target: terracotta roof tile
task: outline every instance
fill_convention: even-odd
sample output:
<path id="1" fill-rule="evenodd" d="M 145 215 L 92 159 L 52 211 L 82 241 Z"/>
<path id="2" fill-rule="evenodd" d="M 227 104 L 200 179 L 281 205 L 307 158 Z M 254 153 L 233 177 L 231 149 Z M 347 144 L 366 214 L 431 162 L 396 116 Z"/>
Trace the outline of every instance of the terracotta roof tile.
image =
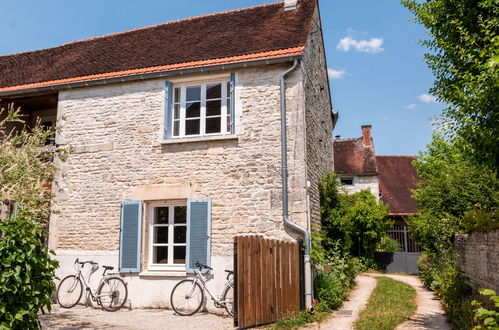
<path id="1" fill-rule="evenodd" d="M 282 2 L 277 3 L 172 22 L 126 32 L 69 43 L 58 47 L 4 56 L 0 56 L 0 91 L 12 90 L 46 83 L 80 81 L 84 79 L 101 79 L 96 77 L 109 77 L 161 70 L 170 70 L 223 63 L 234 61 L 246 61 L 256 58 L 248 55 L 258 54 L 257 59 L 273 58 L 282 54 L 301 54 L 306 43 L 313 13 L 316 5 L 316 0 L 301 0 L 296 10 L 285 11 Z"/>
<path id="2" fill-rule="evenodd" d="M 377 165 L 380 172 L 378 177 L 380 190 L 382 194 L 381 200 L 389 206 L 389 212 L 392 214 L 417 214 L 416 202 L 411 195 L 411 190 L 416 188 L 417 175 L 416 170 L 411 163 L 417 158 L 414 156 L 376 156 Z"/>
<path id="3" fill-rule="evenodd" d="M 364 145 L 362 136 L 361 138 L 345 139 L 334 139 L 334 166 L 335 172 L 342 174 L 368 174 L 377 173 L 378 171 L 376 164 L 375 153 L 372 142 L 370 145 Z"/>

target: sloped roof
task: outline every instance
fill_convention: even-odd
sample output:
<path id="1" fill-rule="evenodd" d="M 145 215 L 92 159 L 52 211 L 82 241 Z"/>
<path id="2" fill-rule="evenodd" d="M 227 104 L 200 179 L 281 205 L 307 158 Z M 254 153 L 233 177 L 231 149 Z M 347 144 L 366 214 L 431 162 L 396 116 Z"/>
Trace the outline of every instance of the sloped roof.
<path id="1" fill-rule="evenodd" d="M 415 156 L 376 156 L 377 167 L 380 173 L 378 177 L 380 191 L 382 194 L 381 200 L 388 205 L 390 214 L 417 214 L 416 202 L 411 196 L 411 190 L 416 188 L 417 173 L 412 163 L 416 158 Z"/>
<path id="2" fill-rule="evenodd" d="M 297 9 L 285 11 L 282 2 L 176 21 L 125 32 L 70 43 L 56 47 L 4 56 L 0 56 L 0 92 L 47 86 L 144 73 L 174 70 L 179 69 L 289 56 L 301 54 L 306 44 L 312 17 L 317 0 L 300 0 Z"/>
<path id="3" fill-rule="evenodd" d="M 334 139 L 334 168 L 336 173 L 345 174 L 374 174 L 378 172 L 378 169 L 376 165 L 375 152 L 372 142 L 370 145 L 364 145 L 362 136 L 361 138 L 345 139 Z"/>

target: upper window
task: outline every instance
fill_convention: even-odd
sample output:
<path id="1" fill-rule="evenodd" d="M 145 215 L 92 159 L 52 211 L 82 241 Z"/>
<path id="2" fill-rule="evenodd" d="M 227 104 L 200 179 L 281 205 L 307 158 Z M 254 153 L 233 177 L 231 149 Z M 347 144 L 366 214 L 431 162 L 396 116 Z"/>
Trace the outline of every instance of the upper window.
<path id="1" fill-rule="evenodd" d="M 223 80 L 214 82 L 191 84 L 175 85 L 173 93 L 173 113 L 171 125 L 172 133 L 172 137 L 188 137 L 201 136 L 231 133 L 231 84 L 229 80 Z"/>
<path id="2" fill-rule="evenodd" d="M 352 186 L 354 183 L 354 178 L 352 177 L 348 177 L 350 178 L 340 178 L 340 181 L 342 185 L 348 186 Z"/>

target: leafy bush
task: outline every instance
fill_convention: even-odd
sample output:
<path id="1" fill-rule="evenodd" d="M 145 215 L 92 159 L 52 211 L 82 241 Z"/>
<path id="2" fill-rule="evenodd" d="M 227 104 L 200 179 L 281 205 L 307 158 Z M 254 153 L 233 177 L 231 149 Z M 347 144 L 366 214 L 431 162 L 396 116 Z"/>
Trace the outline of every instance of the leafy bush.
<path id="1" fill-rule="evenodd" d="M 398 241 L 390 237 L 386 236 L 385 236 L 383 237 L 382 237 L 376 249 L 376 252 L 401 252 L 402 248 Z"/>
<path id="2" fill-rule="evenodd" d="M 16 109 L 12 104 L 6 109 L 0 109 L 0 140 L 0 201 L 16 202 L 17 212 L 0 221 L 0 329 L 37 329 L 37 314 L 50 308 L 50 295 L 54 288 L 52 280 L 57 264 L 46 250 L 44 242 L 47 232 L 47 225 L 50 213 L 53 212 L 51 185 L 55 178 L 57 168 L 52 160 L 63 161 L 68 151 L 45 147 L 45 143 L 52 135 L 54 131 L 44 129 L 39 122 L 32 128 L 25 128 L 20 109 Z"/>
<path id="3" fill-rule="evenodd" d="M 379 203 L 373 195 L 368 190 L 352 194 L 340 193 L 339 186 L 336 174 L 330 172 L 320 183 L 322 227 L 324 231 L 324 236 L 321 242 L 327 250 L 331 249 L 336 242 L 340 242 L 341 253 L 356 256 L 373 257 L 373 254 L 380 241 L 386 236 L 386 230 L 391 227 L 392 221 L 388 219 L 388 207 L 382 203 Z"/>
<path id="4" fill-rule="evenodd" d="M 328 310 L 335 309 L 341 306 L 341 305 L 353 283 L 353 279 L 355 278 L 357 269 L 354 262 L 348 256 L 344 256 L 337 250 L 332 253 L 329 263 L 321 268 L 315 278 L 315 294 L 318 301 Z"/>
<path id="5" fill-rule="evenodd" d="M 43 233 L 43 228 L 33 219 L 33 215 L 26 210 L 20 210 L 17 216 L 0 221 L 0 275 L 0 329 L 37 329 L 37 318 L 39 310 L 43 312 L 45 307 L 49 309 L 51 301 L 50 296 L 55 288 L 55 284 L 52 280 L 54 272 L 59 263 L 51 259 L 44 246 L 40 237 Z"/>
<path id="6" fill-rule="evenodd" d="M 473 326 L 473 313 L 471 304 L 472 296 L 472 289 L 467 283 L 466 279 L 460 272 L 455 254 L 448 252 L 444 254 L 436 254 L 424 252 L 420 258 L 418 263 L 419 269 L 419 276 L 427 287 L 433 290 L 439 295 L 442 300 L 442 304 L 450 322 L 453 324 L 456 329 L 471 329 Z"/>
<path id="7" fill-rule="evenodd" d="M 488 289 L 484 289 L 479 291 L 482 296 L 490 296 L 490 301 L 492 306 L 491 309 L 484 308 L 481 303 L 475 300 L 472 302 L 472 306 L 475 307 L 474 312 L 474 320 L 479 324 L 473 328 L 475 330 L 488 329 L 495 330 L 499 329 L 499 296 L 497 296 L 495 291 Z"/>

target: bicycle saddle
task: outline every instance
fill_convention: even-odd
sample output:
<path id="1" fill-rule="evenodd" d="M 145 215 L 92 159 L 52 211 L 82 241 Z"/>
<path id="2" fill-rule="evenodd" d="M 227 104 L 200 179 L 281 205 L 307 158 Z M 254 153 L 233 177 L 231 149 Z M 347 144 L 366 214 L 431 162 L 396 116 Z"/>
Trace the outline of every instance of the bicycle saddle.
<path id="1" fill-rule="evenodd" d="M 224 271 L 230 274 L 233 274 L 235 272 L 232 270 L 226 270 Z"/>
<path id="2" fill-rule="evenodd" d="M 101 266 L 104 268 L 108 270 L 112 270 L 115 268 L 111 266 Z"/>

